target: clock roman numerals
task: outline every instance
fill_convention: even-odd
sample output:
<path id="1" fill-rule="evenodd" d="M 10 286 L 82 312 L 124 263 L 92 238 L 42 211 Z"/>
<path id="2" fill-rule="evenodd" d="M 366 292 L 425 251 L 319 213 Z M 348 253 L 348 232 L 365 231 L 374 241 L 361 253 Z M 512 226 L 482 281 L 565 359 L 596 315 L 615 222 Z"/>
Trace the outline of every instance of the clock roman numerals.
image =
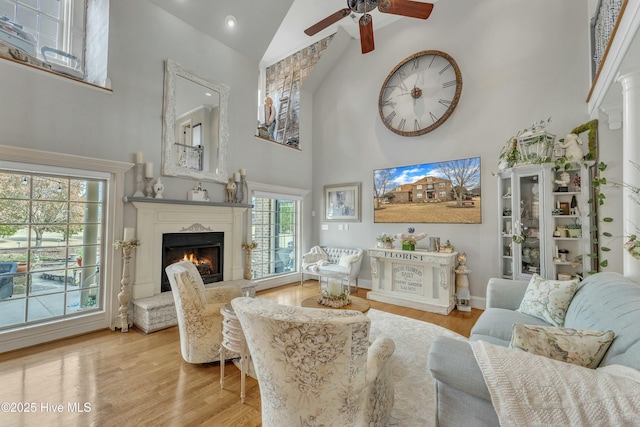
<path id="1" fill-rule="evenodd" d="M 450 68 L 452 67 L 452 64 L 450 63 L 448 63 L 444 68 L 439 71 L 440 76 L 441 75 L 445 72 Z"/>
<path id="2" fill-rule="evenodd" d="M 431 118 L 434 123 L 438 120 L 438 117 L 436 116 L 431 112 L 429 112 L 429 114 Z"/>
<path id="3" fill-rule="evenodd" d="M 404 119 L 401 119 L 399 124 L 397 128 L 398 130 L 403 131 L 406 123 L 406 119 L 402 118 Z"/>
<path id="4" fill-rule="evenodd" d="M 396 115 L 396 113 L 397 112 L 393 111 L 391 113 L 386 116 L 385 117 L 385 122 L 390 125 Z"/>
<path id="5" fill-rule="evenodd" d="M 453 86 L 457 86 L 457 81 L 455 80 L 451 80 L 453 81 L 450 81 L 443 83 L 442 87 L 445 88 L 451 87 Z"/>
<path id="6" fill-rule="evenodd" d="M 413 70 L 417 70 L 419 69 L 420 57 L 415 57 L 412 62 L 412 66 L 411 69 Z"/>
<path id="7" fill-rule="evenodd" d="M 414 131 L 416 131 L 416 132 L 420 130 L 421 129 L 420 124 L 420 123 L 416 118 L 414 121 Z"/>
<path id="8" fill-rule="evenodd" d="M 443 99 L 439 99 L 438 103 L 448 108 L 451 105 L 452 101 Z"/>

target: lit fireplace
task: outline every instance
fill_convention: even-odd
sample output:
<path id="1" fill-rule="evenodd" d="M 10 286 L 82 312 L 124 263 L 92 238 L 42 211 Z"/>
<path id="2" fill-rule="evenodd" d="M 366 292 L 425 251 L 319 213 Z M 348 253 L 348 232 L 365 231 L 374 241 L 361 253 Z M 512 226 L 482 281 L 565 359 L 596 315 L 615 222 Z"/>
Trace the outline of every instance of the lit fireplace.
<path id="1" fill-rule="evenodd" d="M 197 268 L 205 283 L 211 283 L 223 280 L 223 274 L 224 232 L 206 232 L 196 233 L 190 232 L 188 233 L 175 233 L 163 234 L 163 244 L 162 281 L 161 292 L 171 291 L 169 282 L 165 271 L 165 267 L 176 262 L 185 261 L 191 261 Z"/>

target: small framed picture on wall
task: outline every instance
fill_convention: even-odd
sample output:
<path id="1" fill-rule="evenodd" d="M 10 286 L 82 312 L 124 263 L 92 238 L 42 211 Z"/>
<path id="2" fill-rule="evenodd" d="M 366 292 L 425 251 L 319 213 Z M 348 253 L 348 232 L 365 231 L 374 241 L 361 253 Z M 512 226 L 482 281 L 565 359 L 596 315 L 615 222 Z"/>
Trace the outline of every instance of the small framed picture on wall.
<path id="1" fill-rule="evenodd" d="M 324 221 L 345 222 L 361 222 L 361 183 L 349 183 L 347 184 L 328 185 L 324 186 Z"/>

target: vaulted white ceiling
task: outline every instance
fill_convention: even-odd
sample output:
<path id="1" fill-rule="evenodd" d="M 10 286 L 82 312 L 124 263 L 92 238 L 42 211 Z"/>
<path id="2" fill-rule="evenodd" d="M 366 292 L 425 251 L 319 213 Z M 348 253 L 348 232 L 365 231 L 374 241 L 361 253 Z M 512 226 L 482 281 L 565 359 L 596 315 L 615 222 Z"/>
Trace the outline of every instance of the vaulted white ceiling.
<path id="1" fill-rule="evenodd" d="M 358 16 L 345 18 L 312 37 L 305 35 L 304 30 L 329 15 L 347 6 L 347 0 L 148 0 L 156 5 L 226 45 L 254 60 L 261 61 L 263 65 L 269 65 L 337 31 L 338 26 L 342 26 L 353 38 L 359 38 L 359 31 L 357 22 Z M 400 19 L 411 19 L 388 14 L 383 14 L 374 9 L 371 13 L 373 19 L 374 31 Z M 235 29 L 229 30 L 224 25 L 224 18 L 229 15 L 236 16 L 238 24 Z M 415 0 L 414 1 L 435 3 L 437 1 Z M 437 5 L 431 18 L 437 14 Z"/>

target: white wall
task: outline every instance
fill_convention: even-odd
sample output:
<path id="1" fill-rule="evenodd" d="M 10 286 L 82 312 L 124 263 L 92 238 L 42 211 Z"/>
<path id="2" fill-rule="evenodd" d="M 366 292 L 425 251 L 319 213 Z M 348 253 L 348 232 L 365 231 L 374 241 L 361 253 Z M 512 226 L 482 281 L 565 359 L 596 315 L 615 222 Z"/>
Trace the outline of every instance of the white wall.
<path id="1" fill-rule="evenodd" d="M 375 51 L 364 56 L 360 53 L 359 42 L 354 40 L 314 94 L 313 108 L 313 208 L 317 213 L 313 225 L 313 240 L 326 245 L 372 247 L 378 234 L 404 232 L 408 226 L 415 226 L 416 231 L 451 240 L 458 251 L 467 251 L 471 293 L 475 299 L 484 297 L 488 278 L 498 275 L 497 184 L 492 172 L 497 171 L 497 161 L 501 148 L 512 135 L 538 121 L 552 117 L 548 130 L 561 137 L 577 126 L 589 121 L 585 100 L 589 89 L 588 15 L 587 6 L 582 0 L 553 1 L 495 0 L 472 2 L 465 0 L 449 0 L 437 3 L 428 21 L 406 18 L 375 32 Z M 450 160 L 477 156 L 482 158 L 482 223 L 473 225 L 451 224 L 373 224 L 372 173 L 374 169 Z M 412 53 L 430 49 L 441 50 L 453 56 L 462 71 L 463 87 L 460 102 L 449 120 L 432 132 L 418 137 L 402 137 L 388 131 L 380 120 L 377 104 L 381 84 L 394 66 Z M 362 223 L 350 224 L 349 231 L 338 231 L 338 224 L 329 223 L 329 231 L 322 231 L 322 185 L 344 182 L 363 182 Z M 368 258 L 363 264 L 361 279 L 371 279 Z"/>
<path id="2" fill-rule="evenodd" d="M 253 61 L 193 28 L 145 0 L 133 1 L 110 1 L 109 76 L 112 82 L 113 94 L 106 94 L 0 60 L 0 74 L 3 83 L 0 87 L 0 123 L 2 128 L 0 144 L 18 146 L 120 161 L 133 161 L 133 152 L 144 152 L 144 160 L 154 163 L 156 177 L 160 170 L 161 157 L 164 59 L 172 58 L 188 69 L 210 80 L 230 85 L 229 114 L 230 146 L 228 156 L 228 171 L 233 172 L 246 167 L 249 180 L 310 189 L 311 177 L 308 165 L 311 153 L 293 150 L 255 138 L 258 63 Z M 163 177 L 166 198 L 186 199 L 186 192 L 198 183 L 188 179 Z M 221 183 L 203 183 L 213 201 L 224 201 L 224 189 Z M 135 212 L 128 205 L 125 209 L 125 226 L 135 226 Z M 129 172 L 126 182 L 126 195 L 134 192 L 134 176 Z"/>

